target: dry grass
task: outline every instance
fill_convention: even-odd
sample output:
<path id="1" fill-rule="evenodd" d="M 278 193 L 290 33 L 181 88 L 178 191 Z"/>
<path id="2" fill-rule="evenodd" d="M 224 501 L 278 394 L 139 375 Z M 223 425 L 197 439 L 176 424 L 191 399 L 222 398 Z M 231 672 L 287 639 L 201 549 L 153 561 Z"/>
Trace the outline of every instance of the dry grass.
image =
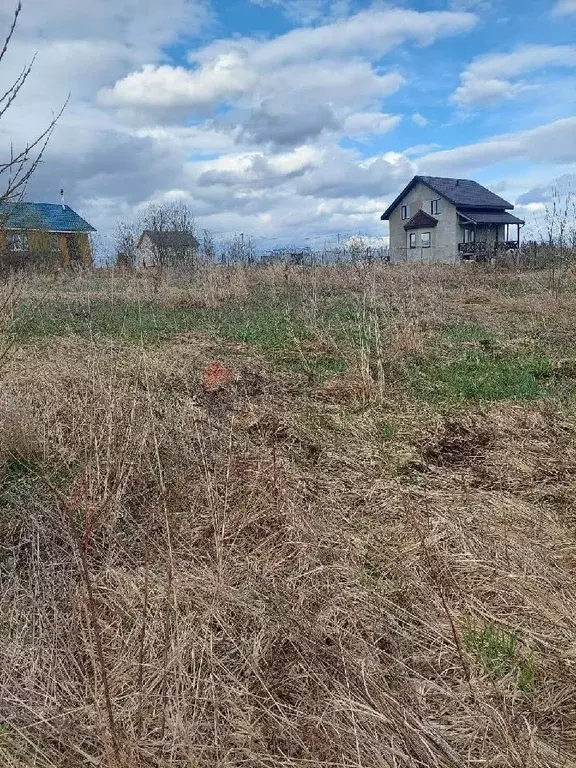
<path id="1" fill-rule="evenodd" d="M 209 269 L 191 280 L 166 281 L 159 286 L 135 277 L 108 279 L 89 277 L 27 280 L 5 287 L 0 448 L 0 763 L 7 766 L 249 768 L 563 767 L 576 766 L 576 428 L 571 361 L 576 291 L 551 296 L 538 274 L 509 275 L 447 268 Z M 97 301 L 140 311 L 142 334 L 102 326 Z M 468 391 L 461 377 L 484 375 L 502 380 Z M 170 309 L 199 327 L 162 326 Z M 440 373 L 474 353 L 475 368 L 455 368 L 454 381 Z M 19 327 L 21 308 L 41 313 L 33 326 Z M 527 370 L 523 361 L 545 355 L 550 369 Z M 267 336 L 271 307 L 294 333 L 279 325 Z M 49 325 L 47 318 L 57 307 L 70 324 Z"/>

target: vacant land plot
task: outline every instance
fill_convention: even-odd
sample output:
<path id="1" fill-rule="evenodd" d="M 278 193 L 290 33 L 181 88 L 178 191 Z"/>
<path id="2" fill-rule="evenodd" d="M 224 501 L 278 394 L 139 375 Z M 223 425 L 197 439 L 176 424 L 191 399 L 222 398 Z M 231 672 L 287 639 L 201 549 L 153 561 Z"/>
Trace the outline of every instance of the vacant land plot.
<path id="1" fill-rule="evenodd" d="M 17 280 L 0 288 L 0 765 L 25 767 L 319 768 L 576 766 L 576 280 L 541 273 L 503 274 L 466 268 L 278 268 L 212 268 L 188 278 L 86 277 Z"/>

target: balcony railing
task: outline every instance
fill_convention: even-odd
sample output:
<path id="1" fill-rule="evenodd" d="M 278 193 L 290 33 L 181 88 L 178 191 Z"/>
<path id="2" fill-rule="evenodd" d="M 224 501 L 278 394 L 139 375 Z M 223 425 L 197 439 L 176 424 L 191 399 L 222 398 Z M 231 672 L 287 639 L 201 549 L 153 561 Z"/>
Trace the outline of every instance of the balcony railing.
<path id="1" fill-rule="evenodd" d="M 463 254 L 478 255 L 482 254 L 483 255 L 488 253 L 488 244 L 485 242 L 479 241 L 476 242 L 459 243 L 458 247 L 459 253 Z"/>
<path id="2" fill-rule="evenodd" d="M 484 241 L 473 241 L 475 242 L 459 243 L 458 248 L 460 254 L 473 255 L 480 255 L 485 256 L 492 252 L 504 252 L 510 250 L 519 250 L 519 241 L 501 241 L 494 243 L 488 243 Z"/>
<path id="3" fill-rule="evenodd" d="M 495 244 L 495 251 L 519 250 L 519 241 L 500 241 Z"/>

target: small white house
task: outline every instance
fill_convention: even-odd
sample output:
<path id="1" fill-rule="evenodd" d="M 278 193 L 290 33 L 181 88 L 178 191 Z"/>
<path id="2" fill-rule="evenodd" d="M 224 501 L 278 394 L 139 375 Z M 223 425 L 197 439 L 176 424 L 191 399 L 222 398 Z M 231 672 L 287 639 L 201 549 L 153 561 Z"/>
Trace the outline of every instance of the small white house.
<path id="1" fill-rule="evenodd" d="M 390 228 L 390 261 L 394 263 L 413 261 L 434 261 L 452 263 L 459 261 L 487 261 L 502 253 L 519 250 L 520 244 L 520 230 L 525 222 L 510 213 L 514 206 L 478 183 L 470 180 L 423 176 L 415 176 L 382 216 L 382 220 L 388 220 Z"/>
<path id="2" fill-rule="evenodd" d="M 174 231 L 170 230 L 163 231 L 145 230 L 140 237 L 136 246 L 136 257 L 135 266 L 144 268 L 165 265 L 188 263 L 194 260 L 198 254 L 199 242 L 191 232 Z"/>

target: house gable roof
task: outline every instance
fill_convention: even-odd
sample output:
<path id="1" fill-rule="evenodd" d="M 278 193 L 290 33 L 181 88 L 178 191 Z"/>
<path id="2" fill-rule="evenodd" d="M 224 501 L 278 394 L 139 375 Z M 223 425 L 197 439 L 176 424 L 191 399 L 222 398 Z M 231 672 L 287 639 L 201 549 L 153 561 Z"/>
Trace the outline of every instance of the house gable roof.
<path id="1" fill-rule="evenodd" d="M 56 204 L 24 202 L 8 202 L 0 204 L 0 228 L 24 230 L 41 230 L 49 232 L 96 232 L 95 228 L 93 227 L 69 207 Z"/>
<path id="2" fill-rule="evenodd" d="M 420 182 L 424 184 L 437 194 L 458 207 L 505 210 L 515 208 L 512 204 L 497 195 L 473 180 L 426 176 L 415 176 L 407 186 L 382 215 L 381 220 L 387 220 L 391 214 L 409 191 Z"/>
<path id="3" fill-rule="evenodd" d="M 411 217 L 409 221 L 404 225 L 404 229 L 407 230 L 422 228 L 432 228 L 437 226 L 438 220 L 423 210 L 421 208 L 415 215 Z"/>
<path id="4" fill-rule="evenodd" d="M 143 239 L 147 236 L 155 247 L 160 248 L 172 249 L 189 248 L 199 248 L 199 242 L 193 233 L 187 231 L 165 230 L 167 231 L 144 230 L 138 242 L 137 247 L 141 246 Z"/>

